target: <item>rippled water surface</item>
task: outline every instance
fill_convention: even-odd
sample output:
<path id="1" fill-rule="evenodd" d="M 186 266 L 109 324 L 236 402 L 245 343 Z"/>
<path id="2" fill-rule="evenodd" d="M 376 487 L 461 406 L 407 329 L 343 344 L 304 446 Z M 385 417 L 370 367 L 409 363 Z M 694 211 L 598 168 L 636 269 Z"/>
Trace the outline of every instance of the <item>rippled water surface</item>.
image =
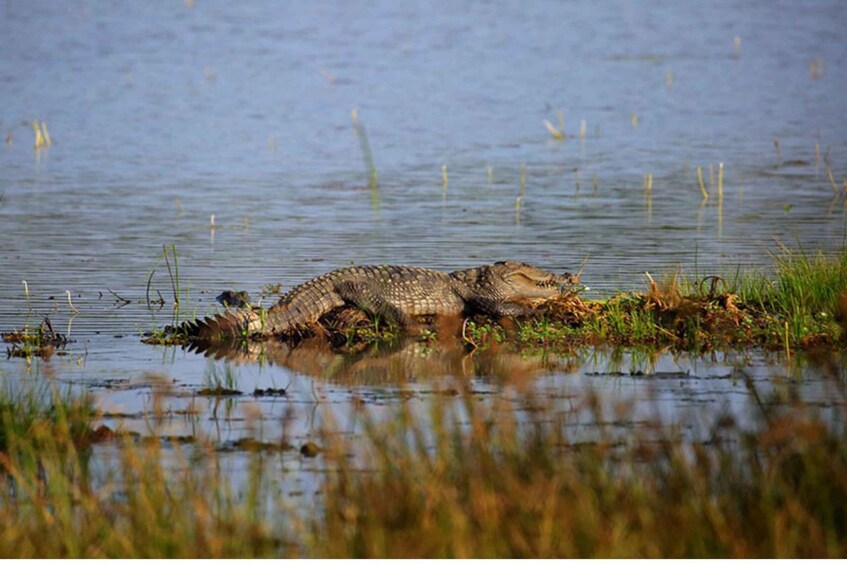
<path id="1" fill-rule="evenodd" d="M 0 4 L 0 128 L 6 140 L 0 148 L 0 329 L 22 326 L 48 313 L 59 331 L 70 333 L 69 355 L 30 365 L 16 359 L 0 362 L 0 373 L 7 381 L 36 371 L 96 388 L 116 384 L 102 400 L 113 414 L 143 412 L 151 374 L 163 375 L 180 387 L 196 388 L 227 366 L 192 353 L 141 345 L 137 335 L 168 322 L 168 313 L 148 310 L 146 296 L 172 295 L 161 246 L 175 244 L 186 312 L 206 313 L 220 289 L 237 287 L 257 296 L 264 285 L 278 283 L 286 288 L 330 269 L 352 263 L 404 263 L 449 270 L 512 257 L 556 270 L 576 270 L 587 257 L 583 280 L 596 294 L 643 285 L 643 272 L 673 268 L 714 272 L 740 265 L 767 265 L 776 240 L 831 252 L 844 244 L 847 117 L 847 13 L 842 2 L 483 2 L 465 3 L 85 2 L 63 3 L 31 1 Z M 770 357 L 684 361 L 664 356 L 647 372 L 676 375 L 675 380 L 591 377 L 591 372 L 619 371 L 602 361 L 552 365 L 528 378 L 541 390 L 562 390 L 574 383 L 601 383 L 641 395 L 658 386 L 672 412 L 701 397 L 720 404 L 746 392 L 730 376 L 737 366 L 753 367 L 773 385 L 782 372 Z M 396 382 L 329 380 L 298 364 L 245 362 L 237 371 L 242 390 L 294 382 L 306 405 L 313 391 L 346 407 L 352 396 L 394 394 Z M 372 188 L 350 112 L 355 109 L 366 132 L 379 182 Z M 46 121 L 53 146 L 34 151 L 33 119 Z M 470 373 L 491 386 L 491 367 Z M 565 140 L 554 139 L 543 120 L 564 131 Z M 709 198 L 704 200 L 696 178 L 700 166 Z M 449 363 L 435 374 L 462 377 Z M 814 372 L 800 379 L 816 395 Z M 267 408 L 285 401 L 261 400 Z"/>

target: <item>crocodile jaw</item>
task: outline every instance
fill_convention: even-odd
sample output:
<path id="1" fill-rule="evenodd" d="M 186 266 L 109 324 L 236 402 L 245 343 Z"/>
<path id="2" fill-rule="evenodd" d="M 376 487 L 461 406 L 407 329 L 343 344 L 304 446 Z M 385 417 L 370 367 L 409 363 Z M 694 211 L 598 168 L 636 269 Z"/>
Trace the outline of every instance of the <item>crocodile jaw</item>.
<path id="1" fill-rule="evenodd" d="M 525 299 L 544 300 L 557 297 L 565 293 L 574 286 L 577 281 L 575 277 L 569 274 L 560 275 L 546 271 L 524 263 L 508 262 L 494 264 L 495 271 L 499 276 L 505 295 L 512 299 Z"/>

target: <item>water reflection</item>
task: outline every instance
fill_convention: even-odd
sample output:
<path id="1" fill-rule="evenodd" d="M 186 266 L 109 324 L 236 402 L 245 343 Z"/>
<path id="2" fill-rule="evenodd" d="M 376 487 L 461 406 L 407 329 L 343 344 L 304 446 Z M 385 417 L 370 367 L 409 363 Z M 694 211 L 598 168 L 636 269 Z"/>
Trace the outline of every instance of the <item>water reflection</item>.
<path id="1" fill-rule="evenodd" d="M 283 367 L 292 373 L 306 375 L 328 382 L 354 386 L 402 385 L 412 383 L 424 383 L 440 377 L 451 376 L 466 379 L 483 377 L 511 382 L 524 380 L 557 372 L 571 372 L 575 369 L 572 357 L 558 355 L 547 351 L 520 349 L 512 344 L 501 344 L 481 350 L 471 350 L 455 339 L 437 343 L 425 342 L 411 336 L 390 341 L 340 348 L 334 347 L 323 338 L 311 338 L 295 343 L 272 339 L 264 341 L 231 343 L 219 342 L 193 344 L 190 349 L 219 360 L 237 364 L 259 363 Z"/>

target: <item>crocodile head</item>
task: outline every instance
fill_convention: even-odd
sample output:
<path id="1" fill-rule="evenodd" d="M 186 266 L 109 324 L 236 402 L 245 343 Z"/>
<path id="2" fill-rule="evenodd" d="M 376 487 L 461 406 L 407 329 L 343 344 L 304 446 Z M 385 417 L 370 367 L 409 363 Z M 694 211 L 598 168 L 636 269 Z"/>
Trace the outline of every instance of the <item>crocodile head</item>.
<path id="1" fill-rule="evenodd" d="M 578 282 L 578 277 L 568 274 L 558 275 L 522 262 L 505 261 L 495 263 L 487 267 L 484 277 L 484 286 L 494 297 L 505 300 L 543 300 L 553 298 L 566 292 Z"/>

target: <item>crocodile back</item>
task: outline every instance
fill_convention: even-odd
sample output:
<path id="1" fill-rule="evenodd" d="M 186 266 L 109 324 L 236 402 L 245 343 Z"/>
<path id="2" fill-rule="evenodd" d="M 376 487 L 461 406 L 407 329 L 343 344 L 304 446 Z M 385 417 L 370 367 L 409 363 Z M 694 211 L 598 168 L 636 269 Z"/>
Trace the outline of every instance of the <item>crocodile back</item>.
<path id="1" fill-rule="evenodd" d="M 397 265 L 368 265 L 346 267 L 322 275 L 295 287 L 287 293 L 270 309 L 268 317 L 268 331 L 275 333 L 285 332 L 302 325 L 314 324 L 324 315 L 342 305 L 353 305 L 372 315 L 381 316 L 391 321 L 401 323 L 410 317 L 441 314 L 455 314 L 461 311 L 463 303 L 454 290 L 454 281 L 445 273 L 430 269 Z"/>

